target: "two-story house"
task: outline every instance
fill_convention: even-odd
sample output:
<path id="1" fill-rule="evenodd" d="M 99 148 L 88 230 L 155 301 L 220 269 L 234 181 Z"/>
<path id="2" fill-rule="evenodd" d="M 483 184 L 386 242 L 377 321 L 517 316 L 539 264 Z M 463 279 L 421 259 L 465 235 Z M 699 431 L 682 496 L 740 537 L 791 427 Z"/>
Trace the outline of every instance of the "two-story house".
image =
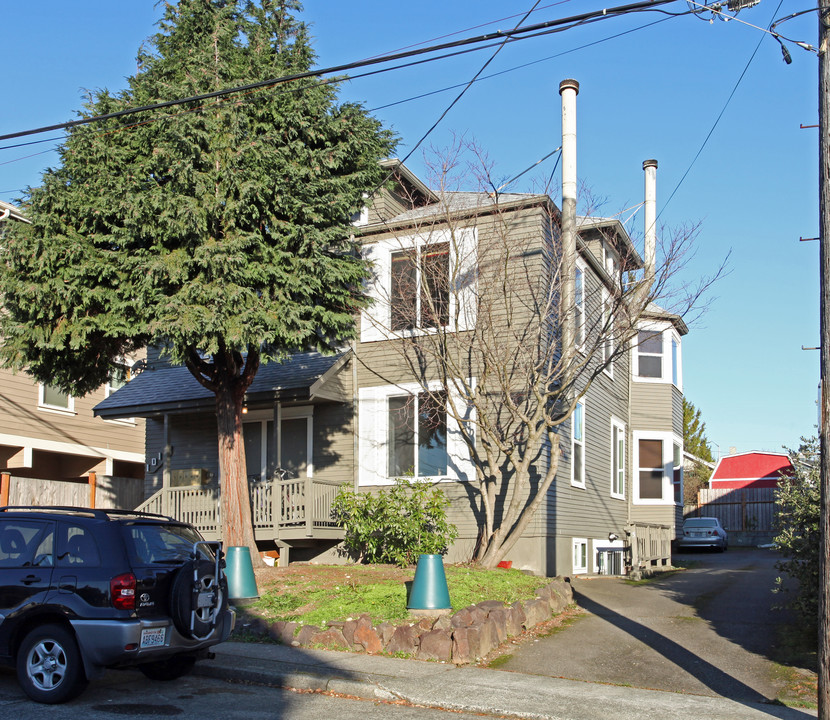
<path id="1" fill-rule="evenodd" d="M 9 502 L 39 505 L 65 501 L 60 494 L 50 494 L 55 486 L 38 485 L 34 480 L 78 480 L 94 474 L 102 483 L 97 497 L 104 507 L 110 500 L 104 478 L 132 478 L 137 492 L 141 492 L 141 480 L 144 475 L 144 421 L 138 418 L 100 419 L 93 416 L 93 407 L 121 387 L 130 377 L 132 362 L 125 360 L 123 364 L 114 367 L 110 382 L 85 397 L 73 397 L 48 384 L 39 383 L 24 372 L 16 373 L 0 368 L 0 397 L 4 411 L 0 416 L 0 471 L 12 479 L 12 487 L 7 489 Z M 23 213 L 13 205 L 0 201 L 0 239 L 10 224 L 29 222 Z"/>
<path id="2" fill-rule="evenodd" d="M 450 518 L 460 529 L 448 560 L 469 561 L 479 541 L 483 510 L 474 490 L 476 470 L 454 395 L 435 392 L 440 372 L 425 347 L 442 337 L 444 354 L 454 353 L 456 377 L 464 387 L 474 388 L 498 357 L 514 357 L 514 367 L 503 362 L 499 371 L 507 373 L 526 360 L 508 327 L 541 328 L 533 338 L 554 341 L 557 336 L 559 210 L 546 194 L 435 193 L 398 161 L 387 161 L 394 185 L 381 191 L 356 221 L 356 230 L 375 272 L 368 291 L 375 301 L 359 320 L 357 340 L 335 355 L 298 354 L 284 363 L 263 365 L 247 394 L 244 436 L 257 539 L 281 547 L 282 559 L 336 558 L 335 548 L 342 535 L 327 510 L 340 484 L 368 492 L 408 475 L 439 483 L 450 500 Z M 593 348 L 598 328 L 609 327 L 608 310 L 626 275 L 644 265 L 623 225 L 615 219 L 579 218 L 574 277 L 574 342 L 586 358 L 582 379 L 574 382 L 574 412 L 558 427 L 555 442 L 541 441 L 530 467 L 531 484 L 538 483 L 555 461 L 555 475 L 538 508 L 507 556 L 515 565 L 544 575 L 623 571 L 621 558 L 633 522 L 673 527 L 678 511 L 674 493 L 682 478 L 674 463 L 677 443 L 682 455 L 682 427 L 678 425 L 681 320 L 652 307 L 639 321 L 643 330 L 616 343 L 613 331 Z M 212 395 L 192 378 L 186 368 L 170 366 L 152 351 L 145 371 L 94 409 L 102 418 L 146 417 L 148 480 L 157 491 L 143 507 L 183 516 L 209 535 L 218 532 L 216 432 Z M 509 475 L 497 493 L 509 493 Z"/>

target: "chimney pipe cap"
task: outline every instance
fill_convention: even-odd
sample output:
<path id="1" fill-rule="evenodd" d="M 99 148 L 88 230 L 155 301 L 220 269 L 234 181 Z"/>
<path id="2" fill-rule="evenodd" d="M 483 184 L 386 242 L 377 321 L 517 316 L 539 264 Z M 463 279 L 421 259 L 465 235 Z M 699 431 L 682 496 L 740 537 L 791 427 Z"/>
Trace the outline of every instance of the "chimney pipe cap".
<path id="1" fill-rule="evenodd" d="M 656 159 L 648 159 L 643 162 L 643 168 L 644 170 L 650 167 L 658 168 L 658 163 Z"/>
<path id="2" fill-rule="evenodd" d="M 578 95 L 579 89 L 579 82 L 574 79 L 565 79 L 560 82 L 559 91 L 561 95 L 564 90 L 571 89 L 575 90 Z"/>

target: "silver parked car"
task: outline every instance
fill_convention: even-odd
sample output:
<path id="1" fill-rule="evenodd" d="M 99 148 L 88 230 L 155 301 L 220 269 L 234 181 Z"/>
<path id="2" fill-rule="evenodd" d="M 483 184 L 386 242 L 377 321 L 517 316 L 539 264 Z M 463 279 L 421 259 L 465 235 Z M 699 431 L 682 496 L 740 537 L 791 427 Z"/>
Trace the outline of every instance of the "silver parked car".
<path id="1" fill-rule="evenodd" d="M 678 549 L 695 547 L 704 548 L 712 548 L 722 552 L 727 550 L 728 546 L 727 532 L 722 527 L 718 518 L 712 517 L 687 518 L 683 524 L 682 533 L 676 542 Z"/>

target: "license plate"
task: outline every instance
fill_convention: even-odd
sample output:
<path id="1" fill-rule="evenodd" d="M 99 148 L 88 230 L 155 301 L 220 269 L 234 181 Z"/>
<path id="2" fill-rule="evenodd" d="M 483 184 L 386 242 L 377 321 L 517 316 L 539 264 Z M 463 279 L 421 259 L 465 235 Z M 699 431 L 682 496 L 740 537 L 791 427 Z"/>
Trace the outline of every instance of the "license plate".
<path id="1" fill-rule="evenodd" d="M 215 596 L 213 592 L 202 592 L 198 594 L 197 603 L 197 608 L 208 608 L 213 606 L 215 602 Z"/>
<path id="2" fill-rule="evenodd" d="M 164 646 L 165 640 L 166 628 L 160 628 L 142 629 L 141 636 L 141 642 L 140 647 L 144 648 Z"/>

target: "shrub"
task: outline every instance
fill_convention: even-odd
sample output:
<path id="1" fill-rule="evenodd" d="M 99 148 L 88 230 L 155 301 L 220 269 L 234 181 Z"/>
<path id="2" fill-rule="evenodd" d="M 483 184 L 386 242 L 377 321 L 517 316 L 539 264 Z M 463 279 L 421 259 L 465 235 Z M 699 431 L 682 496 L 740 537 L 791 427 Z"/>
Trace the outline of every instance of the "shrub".
<path id="1" fill-rule="evenodd" d="M 344 525 L 346 549 L 360 562 L 373 563 L 393 563 L 401 566 L 415 564 L 420 554 L 444 554 L 457 535 L 457 528 L 446 520 L 446 509 L 449 503 L 443 492 L 427 482 L 401 478 L 389 489 L 382 489 L 375 493 L 359 493 L 343 488 L 335 499 L 333 507 L 335 517 Z"/>
<path id="2" fill-rule="evenodd" d="M 818 612 L 820 531 L 820 453 L 817 438 L 802 438 L 803 443 L 798 452 L 790 450 L 789 454 L 795 469 L 794 476 L 781 480 L 776 495 L 777 506 L 775 542 L 784 558 L 775 565 L 798 583 L 797 592 L 790 605 L 806 622 L 817 623 Z M 778 590 L 782 590 L 782 580 L 778 577 Z"/>

